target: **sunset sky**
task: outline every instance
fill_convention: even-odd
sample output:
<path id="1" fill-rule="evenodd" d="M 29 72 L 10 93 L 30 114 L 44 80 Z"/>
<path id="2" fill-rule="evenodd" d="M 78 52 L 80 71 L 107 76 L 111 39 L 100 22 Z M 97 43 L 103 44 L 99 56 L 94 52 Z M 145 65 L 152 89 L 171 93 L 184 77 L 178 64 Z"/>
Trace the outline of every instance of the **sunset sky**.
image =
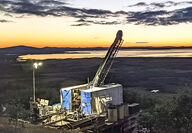
<path id="1" fill-rule="evenodd" d="M 44 47 L 48 46 L 51 47 L 108 47 L 113 41 L 118 30 L 123 30 L 124 47 L 131 46 L 192 46 L 192 1 L 188 0 L 176 0 L 172 1 L 160 0 L 159 1 L 155 0 L 0 0 L 0 48 L 21 45 L 39 47 Z"/>

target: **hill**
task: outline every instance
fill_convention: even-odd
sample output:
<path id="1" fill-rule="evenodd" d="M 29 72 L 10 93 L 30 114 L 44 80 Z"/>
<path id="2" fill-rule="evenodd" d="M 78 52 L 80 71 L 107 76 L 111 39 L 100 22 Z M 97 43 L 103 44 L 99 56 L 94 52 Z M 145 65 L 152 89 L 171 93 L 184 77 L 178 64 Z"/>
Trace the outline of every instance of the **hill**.
<path id="1" fill-rule="evenodd" d="M 61 53 L 65 53 L 67 51 L 84 51 L 101 50 L 106 50 L 109 48 L 105 47 L 99 47 L 83 48 L 78 48 L 62 47 L 46 47 L 40 48 L 25 46 L 13 46 L 15 47 L 0 48 L 0 52 L 1 56 L 3 54 L 12 54 L 16 55 L 29 54 L 46 54 Z M 159 50 L 176 49 L 192 49 L 192 47 L 123 47 L 120 49 L 125 50 L 132 49 L 130 50 L 137 49 L 154 50 Z"/>

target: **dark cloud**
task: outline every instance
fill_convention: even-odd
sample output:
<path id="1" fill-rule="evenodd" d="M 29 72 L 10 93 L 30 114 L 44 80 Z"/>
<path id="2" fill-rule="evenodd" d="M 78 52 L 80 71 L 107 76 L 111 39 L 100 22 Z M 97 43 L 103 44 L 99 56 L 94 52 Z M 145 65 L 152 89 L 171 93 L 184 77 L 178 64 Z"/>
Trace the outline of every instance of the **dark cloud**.
<path id="1" fill-rule="evenodd" d="M 75 24 L 72 25 L 75 26 L 87 26 L 91 24 L 111 25 L 112 24 L 120 24 L 117 22 L 107 22 L 109 21 L 100 20 L 94 21 L 88 20 L 86 20 L 90 18 L 101 19 L 106 19 L 111 16 L 112 17 L 113 17 L 121 13 L 113 13 L 110 11 L 109 10 L 93 9 L 77 8 L 69 7 L 67 3 L 54 0 L 41 0 L 37 2 L 35 2 L 32 0 L 21 0 L 17 1 L 3 0 L 5 1 L 0 1 L 0 10 L 6 12 L 6 13 L 19 14 L 31 15 L 42 16 L 42 17 L 47 16 L 68 16 L 81 19 L 84 19 L 86 22 Z M 123 13 L 123 11 L 120 12 Z"/>
<path id="2" fill-rule="evenodd" d="M 98 21 L 94 20 L 95 21 L 91 20 L 84 19 L 80 19 L 75 22 L 80 23 L 76 25 L 77 24 L 71 26 L 81 26 L 94 24 L 103 25 L 114 25 L 121 24 L 121 22 L 115 21 L 107 21 L 109 22 L 105 21 L 100 21 L 102 20 Z"/>
<path id="3" fill-rule="evenodd" d="M 168 1 L 166 2 L 154 2 L 147 4 L 149 3 L 141 2 L 137 3 L 133 5 L 129 5 L 128 7 L 140 7 L 138 6 L 142 7 L 140 6 L 145 7 L 152 9 L 160 8 L 169 7 L 175 6 L 183 4 L 192 4 L 192 2 L 190 1 L 176 2 L 172 1 Z"/>
<path id="4" fill-rule="evenodd" d="M 133 5 L 129 5 L 128 7 L 134 7 L 137 6 L 135 7 L 142 6 L 146 6 L 148 5 L 144 2 L 141 2 L 137 3 Z"/>
<path id="5" fill-rule="evenodd" d="M 17 14 L 21 17 L 25 16 L 26 15 L 32 15 L 44 17 L 47 16 L 54 16 L 58 17 L 63 16 L 67 16 L 72 17 L 77 19 L 72 26 L 88 26 L 92 24 L 105 25 L 130 24 L 129 23 L 138 25 L 140 24 L 149 26 L 166 25 L 170 25 L 182 23 L 191 23 L 192 21 L 192 7 L 189 7 L 175 10 L 171 11 L 163 10 L 152 10 L 133 12 L 120 11 L 114 12 L 108 10 L 94 9 L 77 8 L 71 7 L 68 3 L 55 0 L 41 0 L 37 1 L 29 0 L 0 0 L 0 11 L 4 13 L 5 14 L 10 14 L 10 16 L 13 16 Z M 152 3 L 148 4 L 144 2 L 141 2 L 134 5 L 129 5 L 132 6 L 149 6 L 161 8 L 165 7 L 169 7 L 174 5 L 178 5 L 184 3 L 192 4 L 192 2 L 181 2 L 177 3 L 172 1 L 167 1 L 169 2 L 161 3 Z M 7 22 L 5 21 L 0 21 L 1 22 Z M 109 19 L 112 18 L 114 19 Z"/>
<path id="6" fill-rule="evenodd" d="M 145 44 L 149 42 L 147 42 L 135 42 L 138 44 Z"/>
<path id="7" fill-rule="evenodd" d="M 192 21 L 192 7 L 185 7 L 187 8 L 177 9 L 172 11 L 160 10 L 156 10 L 136 12 L 132 12 L 130 16 L 127 17 L 127 19 L 128 23 L 141 24 L 150 26 L 163 25 L 173 25 L 181 23 L 191 23 Z M 169 7 L 178 5 L 183 4 L 192 4 L 192 2 L 188 1 L 189 2 L 183 1 L 185 2 L 176 2 L 178 3 L 171 1 L 167 1 L 169 2 L 161 3 L 153 3 L 147 4 L 145 3 L 141 4 L 137 3 L 137 4 L 131 6 L 137 6 L 138 4 L 144 6 L 151 6 L 161 8 L 165 7 Z"/>
<path id="8" fill-rule="evenodd" d="M 166 6 L 164 3 L 151 3 L 150 5 L 154 6 L 155 7 L 162 8 Z"/>
<path id="9" fill-rule="evenodd" d="M 133 23 L 139 25 L 139 24 L 148 25 L 168 25 L 169 22 L 167 21 L 166 20 L 164 17 L 160 17 L 160 16 L 167 15 L 170 13 L 166 11 L 148 11 L 146 12 L 132 12 L 132 14 L 131 15 L 127 17 L 127 22 L 129 23 Z"/>
<path id="10" fill-rule="evenodd" d="M 68 3 L 64 2 L 57 1 L 51 0 L 42 0 L 38 2 L 38 4 L 48 6 L 49 4 L 49 6 L 62 5 L 68 5 Z"/>
<path id="11" fill-rule="evenodd" d="M 8 13 L 5 13 L 4 16 L 10 17 L 14 17 L 10 14 Z"/>
<path id="12" fill-rule="evenodd" d="M 109 14 L 112 12 L 107 10 L 90 9 L 86 9 L 74 8 L 67 6 L 68 4 L 63 2 L 51 0 L 41 0 L 38 2 L 33 2 L 33 0 L 23 0 L 15 1 L 3 0 L 5 1 L 0 1 L 0 10 L 5 12 L 19 14 L 24 14 L 42 16 L 46 16 L 50 15 L 55 16 L 63 16 L 65 15 L 75 17 L 91 17 L 95 16 L 96 17 L 104 15 Z"/>
<path id="13" fill-rule="evenodd" d="M 132 14 L 126 18 L 128 23 L 133 23 L 138 25 L 141 24 L 150 26 L 165 25 L 173 25 L 181 23 L 191 23 L 192 21 L 192 7 L 189 7 L 185 8 L 172 11 L 164 11 L 166 10 L 159 11 L 155 11 L 137 12 L 132 12 Z"/>
<path id="14" fill-rule="evenodd" d="M 0 19 L 0 23 L 6 23 L 13 22 L 13 21 L 2 19 Z"/>
<path id="15" fill-rule="evenodd" d="M 76 24 L 72 24 L 71 26 L 89 26 L 91 24 L 85 23 L 80 23 Z"/>
<path id="16" fill-rule="evenodd" d="M 192 7 L 189 7 L 181 9 L 174 11 L 173 10 L 173 15 L 169 17 L 169 21 L 173 22 L 174 23 L 187 23 L 192 22 Z"/>
<path id="17" fill-rule="evenodd" d="M 113 25 L 122 24 L 120 22 L 116 21 L 109 22 L 101 21 L 92 21 L 94 22 L 90 22 L 94 24 L 105 25 Z"/>

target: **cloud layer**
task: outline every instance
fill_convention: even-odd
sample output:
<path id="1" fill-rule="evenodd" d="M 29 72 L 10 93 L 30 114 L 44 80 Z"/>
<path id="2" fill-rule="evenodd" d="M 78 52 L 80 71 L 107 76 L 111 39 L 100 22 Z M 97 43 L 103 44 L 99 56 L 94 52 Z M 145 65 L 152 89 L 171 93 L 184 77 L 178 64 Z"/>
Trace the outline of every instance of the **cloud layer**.
<path id="1" fill-rule="evenodd" d="M 47 16 L 54 16 L 58 17 L 67 16 L 72 17 L 77 19 L 72 26 L 88 26 L 94 24 L 104 25 L 131 24 L 152 26 L 165 25 L 173 25 L 181 23 L 192 23 L 192 6 L 184 7 L 173 10 L 167 10 L 163 8 L 169 7 L 181 5 L 186 4 L 192 4 L 192 2 L 176 2 L 170 1 L 163 3 L 148 3 L 142 2 L 132 5 L 127 6 L 130 7 L 137 7 L 141 6 L 147 8 L 147 10 L 134 12 L 128 11 L 123 11 L 113 12 L 108 10 L 94 9 L 77 8 L 71 7 L 68 3 L 55 0 L 0 0 L 0 11 L 13 16 L 17 14 L 22 15 L 32 15 L 44 17 Z M 2 23 L 11 22 L 3 19 L 0 22 Z"/>
<path id="2" fill-rule="evenodd" d="M 172 7 L 182 5 L 192 4 L 192 1 L 186 1 L 180 2 L 168 1 L 166 2 L 153 2 L 151 3 L 141 2 L 131 5 L 127 6 L 130 7 L 146 7 L 148 9 L 152 9 L 150 10 L 155 9 L 161 8 Z"/>

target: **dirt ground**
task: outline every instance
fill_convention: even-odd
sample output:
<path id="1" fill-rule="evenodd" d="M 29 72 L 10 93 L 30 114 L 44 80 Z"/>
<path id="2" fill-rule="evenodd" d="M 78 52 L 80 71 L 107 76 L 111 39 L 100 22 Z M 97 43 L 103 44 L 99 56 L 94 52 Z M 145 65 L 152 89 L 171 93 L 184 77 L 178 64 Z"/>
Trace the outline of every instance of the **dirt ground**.
<path id="1" fill-rule="evenodd" d="M 0 117 L 0 133 L 79 133 L 81 132 L 77 130 L 75 131 L 69 131 L 62 129 L 56 129 L 48 127 L 44 127 L 41 125 L 34 125 L 29 123 L 23 122 L 17 122 L 13 120 L 9 120 L 11 119 L 8 117 Z"/>

